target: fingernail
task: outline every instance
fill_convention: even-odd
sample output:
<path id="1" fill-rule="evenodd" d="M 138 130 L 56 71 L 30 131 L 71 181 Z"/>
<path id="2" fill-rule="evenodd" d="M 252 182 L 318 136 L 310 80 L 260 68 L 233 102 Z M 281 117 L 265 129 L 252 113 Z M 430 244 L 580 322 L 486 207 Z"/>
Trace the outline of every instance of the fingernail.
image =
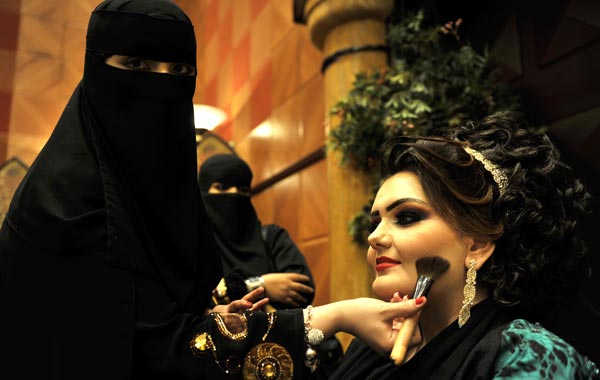
<path id="1" fill-rule="evenodd" d="M 416 299 L 415 300 L 415 304 L 418 305 L 422 304 L 425 300 L 425 298 L 426 297 L 422 296 Z"/>

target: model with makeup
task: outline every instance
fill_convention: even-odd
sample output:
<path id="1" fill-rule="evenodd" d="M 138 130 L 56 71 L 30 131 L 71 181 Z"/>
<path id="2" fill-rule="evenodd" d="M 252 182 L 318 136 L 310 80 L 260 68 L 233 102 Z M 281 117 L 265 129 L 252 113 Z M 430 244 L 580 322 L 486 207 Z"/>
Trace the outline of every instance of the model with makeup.
<path id="1" fill-rule="evenodd" d="M 399 295 L 412 295 L 417 281 L 416 261 L 425 257 L 436 257 L 449 264 L 430 289 L 427 306 L 420 312 L 419 325 L 406 356 L 399 366 L 386 357 L 377 354 L 358 339 L 352 342 L 340 367 L 331 379 L 589 379 L 599 375 L 597 367 L 564 341 L 537 323 L 562 301 L 573 296 L 589 272 L 584 260 L 585 249 L 579 231 L 583 217 L 588 211 L 589 196 L 582 184 L 559 158 L 558 151 L 545 135 L 528 131 L 522 119 L 516 113 L 502 112 L 490 116 L 477 123 L 453 129 L 443 138 L 400 137 L 387 143 L 383 157 L 383 178 L 371 210 L 372 228 L 366 260 L 375 272 L 373 291 L 381 299 L 399 299 Z"/>
<path id="2" fill-rule="evenodd" d="M 84 73 L 53 132 L 17 190 L 0 231 L 0 350 L 2 378 L 32 379 L 253 379 L 277 374 L 279 379 L 301 378 L 315 366 L 314 348 L 322 339 L 343 330 L 361 337 L 382 352 L 389 352 L 394 342 L 393 318 L 413 315 L 427 303 L 418 305 L 413 301 L 392 303 L 366 298 L 343 301 L 317 307 L 264 313 L 253 309 L 260 308 L 261 287 L 224 311 L 246 311 L 242 313 L 208 314 L 211 295 L 222 275 L 220 252 L 208 223 L 198 185 L 192 101 L 195 88 L 196 48 L 193 25 L 177 4 L 168 0 L 105 0 L 92 13 L 88 27 Z"/>

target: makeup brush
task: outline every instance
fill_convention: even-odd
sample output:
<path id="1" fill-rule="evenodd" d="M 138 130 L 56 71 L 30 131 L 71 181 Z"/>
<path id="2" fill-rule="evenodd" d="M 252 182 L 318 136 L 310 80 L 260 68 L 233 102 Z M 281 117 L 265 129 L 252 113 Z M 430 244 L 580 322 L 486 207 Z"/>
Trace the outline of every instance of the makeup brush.
<path id="1" fill-rule="evenodd" d="M 432 284 L 438 277 L 448 270 L 450 263 L 445 259 L 440 257 L 433 256 L 429 257 L 424 257 L 417 259 L 416 266 L 418 278 L 413 296 L 413 300 L 427 295 Z M 390 356 L 395 365 L 401 365 L 404 361 L 408 348 L 409 344 L 419 320 L 420 311 L 412 316 L 403 320 Z"/>

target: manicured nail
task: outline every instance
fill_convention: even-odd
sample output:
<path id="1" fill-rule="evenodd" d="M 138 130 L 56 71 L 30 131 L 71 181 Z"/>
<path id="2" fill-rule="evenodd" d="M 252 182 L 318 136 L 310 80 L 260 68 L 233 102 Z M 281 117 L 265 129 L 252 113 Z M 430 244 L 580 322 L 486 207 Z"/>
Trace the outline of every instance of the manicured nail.
<path id="1" fill-rule="evenodd" d="M 418 305 L 422 304 L 425 300 L 425 298 L 426 297 L 422 296 L 416 299 L 415 300 L 415 304 Z"/>

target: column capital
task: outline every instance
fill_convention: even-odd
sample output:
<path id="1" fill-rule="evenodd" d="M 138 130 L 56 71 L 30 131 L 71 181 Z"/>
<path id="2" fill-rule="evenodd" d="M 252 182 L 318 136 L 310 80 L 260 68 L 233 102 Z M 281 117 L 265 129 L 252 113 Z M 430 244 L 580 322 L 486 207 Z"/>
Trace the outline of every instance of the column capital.
<path id="1" fill-rule="evenodd" d="M 304 9 L 304 19 L 310 31 L 312 41 L 315 46 L 323 51 L 325 40 L 330 31 L 339 25 L 347 22 L 360 20 L 371 19 L 382 21 L 389 15 L 394 6 L 394 0 L 307 0 Z"/>

